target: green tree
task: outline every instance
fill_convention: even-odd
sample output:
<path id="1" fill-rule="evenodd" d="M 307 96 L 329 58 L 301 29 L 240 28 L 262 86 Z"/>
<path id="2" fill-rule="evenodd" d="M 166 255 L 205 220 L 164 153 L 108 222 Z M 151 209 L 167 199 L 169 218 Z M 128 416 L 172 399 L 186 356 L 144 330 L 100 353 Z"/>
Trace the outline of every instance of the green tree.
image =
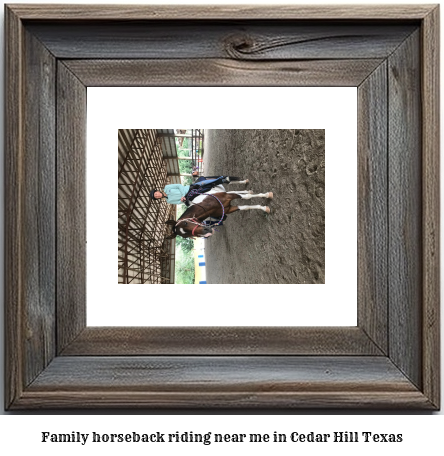
<path id="1" fill-rule="evenodd" d="M 179 204 L 181 205 L 177 205 L 176 214 L 177 219 L 179 219 L 183 214 L 187 208 L 188 207 L 183 204 Z"/>
<path id="2" fill-rule="evenodd" d="M 187 239 L 177 236 L 176 239 L 176 249 L 175 284 L 194 284 L 195 278 L 194 257 L 193 253 L 194 243 L 192 239 Z M 177 220 L 184 213 L 187 208 L 184 204 L 177 207 Z"/>
<path id="3" fill-rule="evenodd" d="M 183 238 L 179 236 L 180 237 L 176 237 L 176 245 L 181 248 L 184 253 L 188 254 L 193 251 L 194 245 L 194 241 L 190 238 Z"/>
<path id="4" fill-rule="evenodd" d="M 178 284 L 194 284 L 195 278 L 194 256 L 193 256 L 192 252 L 184 252 L 183 249 L 176 244 L 176 253 L 175 282 Z"/>
<path id="5" fill-rule="evenodd" d="M 193 182 L 192 177 L 188 176 L 182 176 L 182 185 L 191 185 Z"/>
<path id="6" fill-rule="evenodd" d="M 192 174 L 192 160 L 179 160 L 179 169 L 181 174 Z M 189 157 L 190 155 L 189 150 L 183 150 L 188 148 L 188 138 L 184 138 L 184 142 L 182 147 L 180 147 L 177 138 L 176 141 L 176 145 L 178 157 Z M 193 183 L 193 180 L 191 176 L 181 176 L 181 183 L 184 185 L 189 185 Z"/>
<path id="7" fill-rule="evenodd" d="M 179 160 L 179 169 L 181 174 L 191 174 L 192 172 L 192 161 L 190 160 Z"/>

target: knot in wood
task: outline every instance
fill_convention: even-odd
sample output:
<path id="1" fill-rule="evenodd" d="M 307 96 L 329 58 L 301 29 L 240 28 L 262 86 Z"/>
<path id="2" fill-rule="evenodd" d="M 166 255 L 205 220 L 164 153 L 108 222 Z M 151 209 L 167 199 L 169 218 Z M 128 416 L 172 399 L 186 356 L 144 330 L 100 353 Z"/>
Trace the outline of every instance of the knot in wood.
<path id="1" fill-rule="evenodd" d="M 254 40 L 251 36 L 242 34 L 237 34 L 235 35 L 231 35 L 225 39 L 225 43 L 224 47 L 226 52 L 231 58 L 238 59 L 242 59 L 254 53 Z"/>

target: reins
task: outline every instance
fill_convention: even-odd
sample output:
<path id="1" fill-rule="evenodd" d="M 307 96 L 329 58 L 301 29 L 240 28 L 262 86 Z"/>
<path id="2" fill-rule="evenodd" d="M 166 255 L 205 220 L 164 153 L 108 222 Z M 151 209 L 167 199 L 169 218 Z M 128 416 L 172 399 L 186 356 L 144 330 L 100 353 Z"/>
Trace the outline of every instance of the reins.
<path id="1" fill-rule="evenodd" d="M 210 196 L 214 198 L 218 201 L 222 208 L 222 216 L 218 223 L 214 226 L 217 226 L 221 224 L 225 215 L 224 207 L 220 200 L 214 195 L 213 194 L 209 194 L 206 196 Z"/>

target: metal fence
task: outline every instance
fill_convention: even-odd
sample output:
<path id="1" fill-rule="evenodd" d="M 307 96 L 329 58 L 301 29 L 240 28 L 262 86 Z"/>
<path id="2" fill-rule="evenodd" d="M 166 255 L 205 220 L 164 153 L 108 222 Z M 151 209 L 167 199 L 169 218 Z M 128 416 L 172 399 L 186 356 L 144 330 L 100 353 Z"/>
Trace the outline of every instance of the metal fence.
<path id="1" fill-rule="evenodd" d="M 181 147 L 185 138 L 188 138 L 189 142 L 189 148 L 187 148 L 189 153 L 188 157 L 179 157 L 179 160 L 190 160 L 191 162 L 192 168 L 198 170 L 199 175 L 203 175 L 203 171 L 204 137 L 204 129 L 180 129 L 176 131 L 174 136 L 179 140 L 179 146 Z M 181 176 L 191 176 L 191 174 L 187 173 L 181 173 Z"/>
<path id="2" fill-rule="evenodd" d="M 163 158 L 162 149 L 155 130 L 140 129 L 138 130 L 119 130 L 119 139 L 118 204 L 118 282 L 124 284 L 140 284 L 149 283 L 153 284 L 174 283 L 175 240 L 165 240 L 167 232 L 165 221 L 175 218 L 175 206 L 168 205 L 164 200 L 151 201 L 149 194 L 153 188 L 162 189 L 169 183 L 166 164 Z"/>
<path id="3" fill-rule="evenodd" d="M 199 175 L 203 175 L 203 156 L 204 150 L 203 146 L 204 142 L 204 129 L 193 129 L 191 135 L 191 155 L 193 166 L 199 171 Z"/>

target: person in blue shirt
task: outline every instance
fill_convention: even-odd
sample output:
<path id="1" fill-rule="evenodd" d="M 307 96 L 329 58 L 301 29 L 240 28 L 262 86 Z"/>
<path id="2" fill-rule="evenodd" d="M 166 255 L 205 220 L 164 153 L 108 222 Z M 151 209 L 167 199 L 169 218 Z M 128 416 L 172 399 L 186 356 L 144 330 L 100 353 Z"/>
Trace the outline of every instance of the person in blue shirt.
<path id="1" fill-rule="evenodd" d="M 207 191 L 217 185 L 224 183 L 230 183 L 230 178 L 228 177 L 221 176 L 219 177 L 210 179 L 206 179 L 195 183 L 191 185 L 172 184 L 166 185 L 163 191 L 155 189 L 150 192 L 150 197 L 155 200 L 157 199 L 166 198 L 169 204 L 176 204 L 185 203 L 187 194 L 190 190 L 190 188 L 195 189 L 203 190 Z"/>
<path id="2" fill-rule="evenodd" d="M 189 185 L 173 184 L 164 186 L 166 187 L 162 190 L 153 189 L 150 193 L 151 198 L 155 200 L 158 199 L 166 198 L 169 204 L 179 204 L 185 201 L 185 197 L 189 190 L 190 186 Z"/>

